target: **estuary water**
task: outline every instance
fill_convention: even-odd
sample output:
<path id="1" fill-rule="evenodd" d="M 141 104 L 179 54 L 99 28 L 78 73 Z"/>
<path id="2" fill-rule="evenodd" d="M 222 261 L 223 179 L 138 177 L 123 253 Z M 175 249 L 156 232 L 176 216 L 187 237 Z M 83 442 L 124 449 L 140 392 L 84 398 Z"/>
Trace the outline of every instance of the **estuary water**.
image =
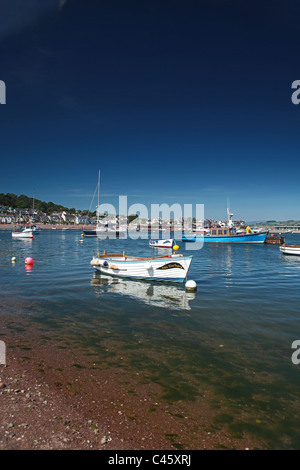
<path id="1" fill-rule="evenodd" d="M 279 245 L 215 244 L 205 243 L 202 249 L 191 252 L 189 244 L 178 241 L 181 253 L 192 254 L 193 258 L 188 278 L 197 281 L 197 293 L 186 293 L 183 285 L 119 279 L 95 274 L 90 262 L 94 251 L 123 252 L 133 256 L 163 254 L 162 250 L 150 248 L 147 240 L 138 239 L 102 240 L 95 238 L 81 238 L 80 230 L 44 230 L 32 240 L 12 240 L 11 231 L 0 230 L 0 250 L 1 262 L 0 275 L 1 297 L 0 314 L 23 318 L 29 316 L 35 320 L 37 327 L 43 325 L 68 337 L 69 347 L 86 349 L 117 370 L 125 364 L 128 370 L 139 373 L 145 382 L 157 384 L 160 392 L 156 400 L 194 404 L 205 389 L 211 391 L 208 406 L 218 410 L 211 431 L 224 427 L 237 438 L 246 432 L 269 448 L 300 448 L 300 366 L 292 362 L 292 342 L 300 339 L 300 258 L 280 254 Z M 300 235 L 286 234 L 286 243 L 300 243 Z M 25 268 L 24 259 L 29 256 L 33 258 L 33 266 Z M 122 354 L 122 365 L 116 360 L 117 352 Z M 110 342 L 109 354 L 107 346 L 108 337 Z M 16 263 L 10 262 L 15 255 Z"/>

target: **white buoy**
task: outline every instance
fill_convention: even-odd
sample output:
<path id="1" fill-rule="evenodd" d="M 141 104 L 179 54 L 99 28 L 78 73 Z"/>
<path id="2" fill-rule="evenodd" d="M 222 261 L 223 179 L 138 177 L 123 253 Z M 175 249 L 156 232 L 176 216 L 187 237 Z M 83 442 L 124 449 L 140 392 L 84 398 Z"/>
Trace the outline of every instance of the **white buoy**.
<path id="1" fill-rule="evenodd" d="M 12 263 L 16 262 L 16 257 L 12 257 L 11 260 L 11 262 L 14 262 Z"/>
<path id="2" fill-rule="evenodd" d="M 197 286 L 196 282 L 192 280 L 188 280 L 185 285 L 186 292 L 187 291 L 191 291 L 189 292 L 195 291 L 197 290 Z"/>

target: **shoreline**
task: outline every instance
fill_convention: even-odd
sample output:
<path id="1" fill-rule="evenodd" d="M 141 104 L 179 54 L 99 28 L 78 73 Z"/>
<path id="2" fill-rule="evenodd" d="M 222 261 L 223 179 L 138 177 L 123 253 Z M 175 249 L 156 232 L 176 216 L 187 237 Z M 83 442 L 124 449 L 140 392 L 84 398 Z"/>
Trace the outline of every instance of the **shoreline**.
<path id="1" fill-rule="evenodd" d="M 39 224 L 33 224 L 31 225 L 36 225 L 36 227 L 42 230 L 51 229 L 64 229 L 81 230 L 81 231 L 85 228 L 82 226 L 78 226 L 70 225 L 64 224 L 66 225 L 60 224 L 49 224 L 45 225 Z M 0 230 L 12 230 L 16 227 L 18 227 L 24 224 L 0 224 Z"/>
<path id="2" fill-rule="evenodd" d="M 61 230 L 75 230 L 82 231 L 86 229 L 95 229 L 97 225 L 81 226 L 77 225 L 59 224 L 49 224 L 45 225 L 41 224 L 32 224 L 41 230 L 50 230 L 54 229 Z M 300 230 L 294 230 L 272 229 L 272 227 L 265 227 L 270 233 L 286 235 L 295 234 L 300 234 Z M 15 227 L 17 227 L 24 224 L 0 224 L 0 230 L 9 230 L 13 231 Z M 156 227 L 152 227 L 154 231 L 163 230 L 168 230 L 170 227 L 163 227 L 160 229 Z M 141 229 L 142 232 L 146 231 L 150 233 L 151 231 L 145 229 Z M 135 231 L 135 229 L 127 229 L 131 230 Z M 172 229 L 170 232 L 173 233 Z"/>
<path id="3" fill-rule="evenodd" d="M 144 382 L 140 373 L 133 372 L 125 367 L 114 369 L 93 363 L 73 348 L 63 350 L 44 330 L 40 331 L 31 319 L 24 316 L 0 314 L 0 339 L 6 343 L 6 365 L 0 365 L 0 392 L 2 405 L 0 409 L 0 450 L 14 449 L 19 450 L 141 450 L 195 450 L 234 449 L 238 450 L 263 448 L 263 444 L 249 437 L 235 438 L 228 433 L 226 428 L 214 429 L 213 420 L 215 412 L 209 405 L 211 398 L 209 390 L 199 397 L 195 413 L 195 403 L 168 402 L 158 398 L 160 393 L 159 384 Z"/>

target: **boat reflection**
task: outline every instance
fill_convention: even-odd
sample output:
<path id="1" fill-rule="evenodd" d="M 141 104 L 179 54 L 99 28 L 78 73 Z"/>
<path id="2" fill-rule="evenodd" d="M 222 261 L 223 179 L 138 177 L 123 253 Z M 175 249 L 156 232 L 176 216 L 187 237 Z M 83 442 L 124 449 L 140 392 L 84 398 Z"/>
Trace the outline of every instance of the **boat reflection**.
<path id="1" fill-rule="evenodd" d="M 117 278 L 105 275 L 95 272 L 91 282 L 91 286 L 98 286 L 97 293 L 99 295 L 105 292 L 115 293 L 128 296 L 140 300 L 149 305 L 168 308 L 174 310 L 191 310 L 190 301 L 194 300 L 196 295 L 192 292 L 186 292 L 184 288 L 179 286 L 148 281 L 139 281 L 131 279 Z"/>

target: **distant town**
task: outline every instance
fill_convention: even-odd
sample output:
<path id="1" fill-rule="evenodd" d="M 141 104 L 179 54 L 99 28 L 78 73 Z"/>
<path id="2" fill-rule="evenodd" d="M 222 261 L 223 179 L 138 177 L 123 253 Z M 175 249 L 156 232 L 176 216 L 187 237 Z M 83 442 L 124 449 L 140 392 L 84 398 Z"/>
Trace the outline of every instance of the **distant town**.
<path id="1" fill-rule="evenodd" d="M 59 224 L 82 225 L 95 223 L 95 213 L 88 214 L 88 211 L 81 211 L 74 208 L 70 209 L 52 202 L 47 203 L 24 195 L 17 196 L 10 193 L 6 194 L 0 193 L 0 224 L 26 224 L 26 223 L 47 225 L 45 224 Z"/>
<path id="2" fill-rule="evenodd" d="M 87 210 L 77 210 L 73 208 L 70 209 L 61 205 L 43 201 L 23 195 L 18 196 L 10 193 L 6 194 L 0 193 L 0 224 L 9 224 L 18 225 L 27 224 L 77 226 L 95 225 L 97 221 L 96 212 L 90 212 Z M 142 229 L 155 228 L 159 229 L 164 228 L 176 229 L 181 230 L 183 225 L 196 228 L 196 219 L 189 218 L 185 219 L 182 218 L 165 220 L 161 218 L 150 219 L 140 218 L 136 213 L 129 216 L 102 214 L 99 219 L 105 219 L 105 223 L 119 225 L 127 225 L 133 229 Z M 215 221 L 211 218 L 200 222 L 201 227 L 210 227 L 216 224 L 221 225 L 226 223 L 226 221 Z M 244 226 L 245 222 L 241 220 L 234 221 L 237 226 Z"/>
<path id="3" fill-rule="evenodd" d="M 96 216 L 96 212 L 90 212 L 87 210 L 78 210 L 50 202 L 46 202 L 23 195 L 18 196 L 11 193 L 0 193 L 0 224 L 5 225 L 9 224 L 16 225 L 28 224 L 51 225 L 78 226 L 95 225 L 97 220 Z M 122 225 L 127 224 L 133 229 L 146 229 L 154 226 L 158 228 L 168 227 L 176 230 L 181 228 L 185 223 L 196 229 L 198 224 L 202 227 L 209 228 L 216 225 L 220 226 L 225 225 L 227 221 L 218 221 L 211 219 L 207 219 L 199 222 L 190 218 L 186 220 L 181 219 L 175 220 L 173 219 L 165 220 L 158 218 L 152 220 L 148 219 L 142 219 L 136 214 L 130 215 L 129 217 L 104 214 L 100 217 L 105 219 L 106 223 Z M 262 226 L 277 230 L 292 228 L 300 230 L 300 221 L 294 220 L 281 221 L 269 220 L 270 221 L 256 223 L 252 226 Z M 243 220 L 233 220 L 234 225 L 238 227 L 244 227 L 248 224 Z"/>

